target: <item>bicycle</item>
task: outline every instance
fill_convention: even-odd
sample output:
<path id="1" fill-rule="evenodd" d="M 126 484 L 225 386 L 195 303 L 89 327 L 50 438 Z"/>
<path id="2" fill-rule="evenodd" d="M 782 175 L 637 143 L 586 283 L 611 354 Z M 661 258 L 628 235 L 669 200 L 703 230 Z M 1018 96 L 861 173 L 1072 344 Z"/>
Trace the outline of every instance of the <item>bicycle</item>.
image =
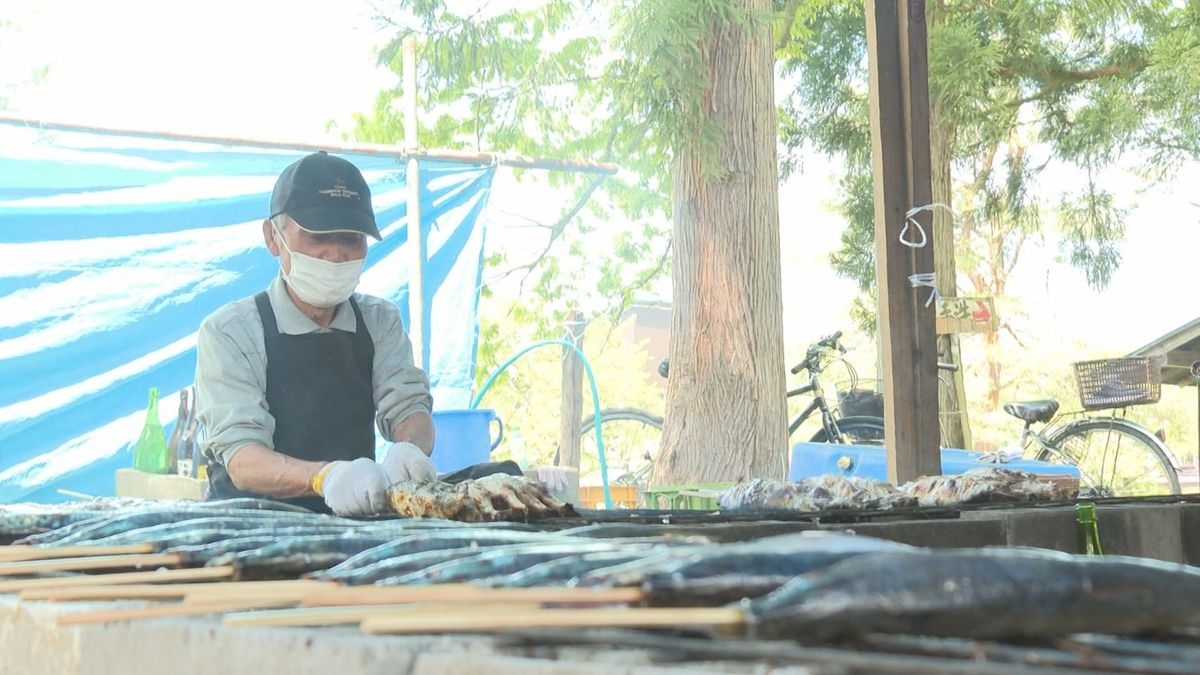
<path id="1" fill-rule="evenodd" d="M 815 414 L 819 414 L 821 428 L 811 437 L 810 442 L 882 445 L 884 437 L 882 395 L 877 392 L 857 389 L 857 372 L 842 356 L 847 351 L 840 341 L 843 332 L 838 331 L 811 344 L 803 361 L 789 370 L 793 376 L 807 371 L 807 382 L 799 387 L 787 390 L 786 397 L 812 395 L 813 399 L 788 425 L 789 440 L 801 425 Z M 608 451 L 611 456 L 641 456 L 647 463 L 642 469 L 619 476 L 615 482 L 623 484 L 638 484 L 650 471 L 651 453 L 657 451 L 664 417 L 640 408 L 619 407 L 601 409 L 601 428 L 606 447 L 621 449 Z M 842 363 L 850 374 L 848 391 L 837 391 L 838 401 L 835 407 L 827 398 L 820 377 L 833 362 Z M 594 452 L 594 431 L 595 413 L 582 420 L 583 453 Z M 669 377 L 669 360 L 664 358 L 657 367 L 661 377 Z"/>
<path id="2" fill-rule="evenodd" d="M 1024 455 L 1032 454 L 1034 459 L 1069 464 L 1080 471 L 1080 495 L 1094 498 L 1162 494 L 1165 486 L 1169 494 L 1181 493 L 1176 461 L 1167 446 L 1152 432 L 1125 417 L 1128 406 L 1158 402 L 1161 384 L 1161 362 L 1153 358 L 1132 357 L 1128 358 L 1084 361 L 1073 364 L 1083 411 L 1058 415 L 1059 402 L 1052 399 L 1005 403 L 1002 409 L 1025 423 L 1019 442 Z M 1112 415 L 1098 416 L 1084 414 L 1094 410 L 1113 410 Z M 1032 428 L 1038 422 L 1047 425 L 1040 431 Z M 1072 421 L 1062 421 L 1071 417 L 1080 417 Z"/>

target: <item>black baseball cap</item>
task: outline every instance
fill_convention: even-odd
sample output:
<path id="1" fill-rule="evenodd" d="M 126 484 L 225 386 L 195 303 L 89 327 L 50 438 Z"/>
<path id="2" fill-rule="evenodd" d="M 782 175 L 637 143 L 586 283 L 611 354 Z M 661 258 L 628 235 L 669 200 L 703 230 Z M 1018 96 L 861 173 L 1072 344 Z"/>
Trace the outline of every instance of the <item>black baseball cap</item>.
<path id="1" fill-rule="evenodd" d="M 304 157 L 285 168 L 278 178 L 273 190 L 270 204 L 271 218 L 286 213 L 304 230 L 320 233 L 357 232 L 381 239 L 372 207 L 370 189 L 358 168 L 347 160 L 319 151 Z"/>

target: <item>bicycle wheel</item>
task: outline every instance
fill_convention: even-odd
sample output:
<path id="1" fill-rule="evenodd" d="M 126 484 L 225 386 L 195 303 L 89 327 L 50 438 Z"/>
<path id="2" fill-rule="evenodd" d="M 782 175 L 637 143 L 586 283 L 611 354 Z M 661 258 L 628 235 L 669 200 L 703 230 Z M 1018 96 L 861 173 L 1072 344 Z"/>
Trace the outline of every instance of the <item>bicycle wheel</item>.
<path id="1" fill-rule="evenodd" d="M 1119 419 L 1088 418 L 1070 424 L 1058 431 L 1038 453 L 1035 459 L 1074 465 L 1080 470 L 1080 495 L 1096 497 L 1137 496 L 1181 493 L 1177 473 L 1166 449 L 1157 438 L 1133 423 Z"/>
<path id="2" fill-rule="evenodd" d="M 884 445 L 884 420 L 878 417 L 866 416 L 848 416 L 835 421 L 846 443 L 866 445 Z M 809 442 L 820 443 L 830 442 L 826 431 L 823 427 L 811 438 Z"/>
<path id="3" fill-rule="evenodd" d="M 637 485 L 644 481 L 652 464 L 651 457 L 657 454 L 661 439 L 662 417 L 639 408 L 609 408 L 601 410 L 600 421 L 607 463 L 611 466 L 626 466 L 629 470 L 616 477 L 614 483 L 630 485 Z M 598 451 L 594 428 L 595 414 L 583 419 L 581 429 L 581 457 L 597 457 Z"/>

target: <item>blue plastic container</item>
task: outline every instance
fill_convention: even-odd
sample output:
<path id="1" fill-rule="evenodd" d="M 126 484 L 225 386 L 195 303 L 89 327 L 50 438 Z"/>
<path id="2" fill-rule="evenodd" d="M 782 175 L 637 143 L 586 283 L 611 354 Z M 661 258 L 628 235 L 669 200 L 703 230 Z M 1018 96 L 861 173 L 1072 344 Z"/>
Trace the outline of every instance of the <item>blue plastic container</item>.
<path id="1" fill-rule="evenodd" d="M 431 458 L 439 473 L 451 472 L 473 465 L 489 461 L 491 451 L 497 447 L 503 438 L 503 424 L 492 409 L 469 409 L 436 411 L 432 413 L 436 436 L 434 451 Z M 492 439 L 491 426 L 494 421 L 497 427 L 496 438 Z"/>
<path id="2" fill-rule="evenodd" d="M 848 445 L 801 442 L 793 446 L 792 461 L 788 477 L 794 481 L 806 477 L 830 474 L 857 476 L 883 481 L 887 481 L 887 462 L 885 450 L 882 446 L 862 445 Z M 999 464 L 978 461 L 979 453 L 959 449 L 943 448 L 941 452 L 942 458 L 942 471 L 944 475 L 957 475 L 975 468 L 985 467 L 1002 468 L 1039 474 L 1079 476 L 1079 470 L 1073 466 L 1027 459 L 1021 459 Z"/>

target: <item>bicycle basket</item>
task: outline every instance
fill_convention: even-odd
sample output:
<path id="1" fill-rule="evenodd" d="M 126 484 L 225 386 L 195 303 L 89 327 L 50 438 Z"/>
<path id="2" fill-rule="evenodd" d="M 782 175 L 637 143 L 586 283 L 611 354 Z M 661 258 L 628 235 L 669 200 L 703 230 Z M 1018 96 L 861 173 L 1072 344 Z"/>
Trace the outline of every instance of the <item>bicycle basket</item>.
<path id="1" fill-rule="evenodd" d="M 1130 405 L 1156 403 L 1161 397 L 1161 376 L 1162 358 L 1131 357 L 1125 358 L 1092 360 L 1073 363 L 1081 404 L 1085 410 L 1092 410 L 1124 407 Z"/>
<path id="2" fill-rule="evenodd" d="M 840 412 L 842 417 L 857 416 L 866 416 L 882 418 L 884 414 L 884 402 L 882 393 L 878 391 L 880 381 L 871 379 L 857 379 L 850 382 L 839 382 L 836 388 Z"/>

